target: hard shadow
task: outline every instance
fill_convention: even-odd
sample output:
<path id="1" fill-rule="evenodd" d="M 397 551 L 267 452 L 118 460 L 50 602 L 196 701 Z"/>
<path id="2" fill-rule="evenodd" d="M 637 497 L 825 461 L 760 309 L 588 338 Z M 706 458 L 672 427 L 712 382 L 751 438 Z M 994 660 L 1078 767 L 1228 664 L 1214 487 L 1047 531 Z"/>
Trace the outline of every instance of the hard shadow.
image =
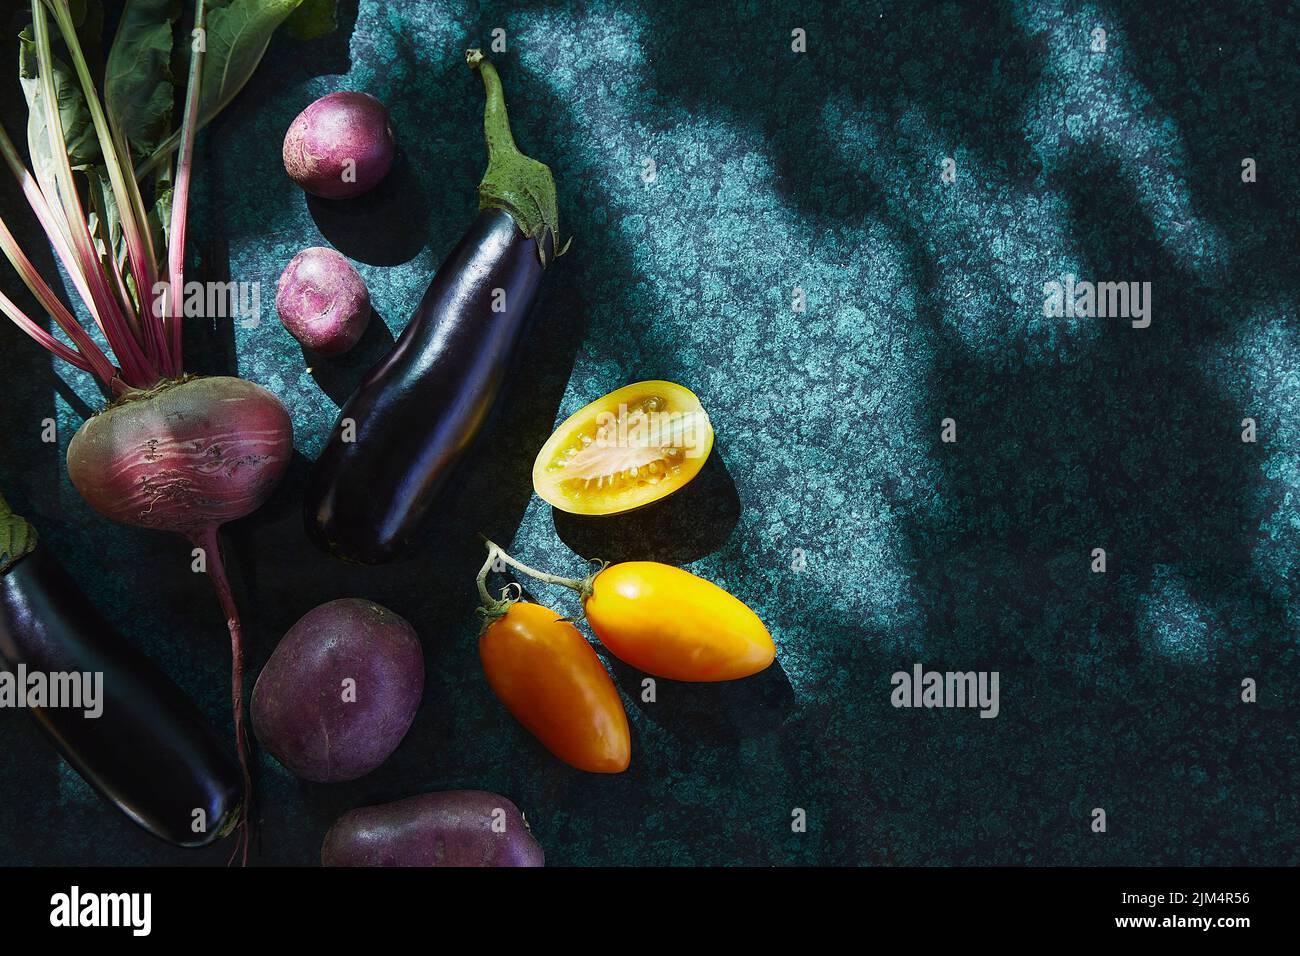
<path id="1" fill-rule="evenodd" d="M 855 784 L 884 816 L 845 819 L 845 855 L 912 862 L 1132 861 L 1137 853 L 1062 836 L 1074 822 L 1048 810 L 1057 795 L 1085 790 L 1123 794 L 1147 820 L 1160 815 L 1177 768 L 1178 736 L 1196 725 L 1202 757 L 1239 751 L 1231 741 L 1260 733 L 1243 710 L 1188 703 L 1218 699 L 1225 676 L 1263 667 L 1278 681 L 1286 608 L 1254 573 L 1252 548 L 1279 492 L 1264 478 L 1258 447 L 1239 442 L 1242 409 L 1230 385 L 1207 372 L 1204 358 L 1259 304 L 1294 297 L 1297 273 L 1276 268 L 1300 243 L 1294 178 L 1280 174 L 1242 190 L 1239 162 L 1250 154 L 1274 170 L 1294 168 L 1297 144 L 1279 133 L 1276 117 L 1293 114 L 1300 86 L 1296 19 L 1271 16 L 1263 3 L 1244 16 L 1221 3 L 1179 8 L 1168 16 L 1109 3 L 1098 13 L 1142 85 L 1131 100 L 1151 121 L 1172 124 L 1190 159 L 1174 170 L 1207 234 L 1221 233 L 1230 270 L 1207 288 L 1170 258 L 1117 162 L 1091 158 L 1086 142 L 1047 178 L 1025 121 L 1045 73 L 1050 16 L 1023 19 L 1012 5 L 913 4 L 905 12 L 869 3 L 850 18 L 834 5 L 808 7 L 795 19 L 777 5 L 760 4 L 742 18 L 720 8 L 684 18 L 661 4 L 638 7 L 638 34 L 655 104 L 736 124 L 743 141 L 763 143 L 781 194 L 815 235 L 878 221 L 898 240 L 926 342 L 934 344 L 931 374 L 918 388 L 933 431 L 920 454 L 940 464 L 938 486 L 920 502 L 896 501 L 909 557 L 909 589 L 919 596 L 926 661 L 1011 667 L 1020 677 L 1007 694 L 1026 708 L 968 726 L 917 720 L 905 731 L 882 735 Z M 1004 184 L 1027 193 L 1064 195 L 1087 279 L 1153 281 L 1154 328 L 1136 331 L 1111 318 L 1081 333 L 1091 343 L 1067 362 L 1045 365 L 1017 361 L 1023 342 L 990 356 L 968 349 L 946 311 L 939 259 L 960 256 L 898 198 L 914 184 L 891 176 L 888 193 L 877 187 L 882 169 L 931 170 L 939 157 L 914 155 L 889 132 L 916 122 L 952 153 L 965 150 Z M 1172 578 L 1209 614 L 1208 659 L 1150 645 L 1151 620 L 1174 612 L 1159 590 Z M 876 662 L 854 657 L 861 630 L 846 625 L 794 638 L 817 648 L 825 670 L 858 676 Z M 870 148 L 845 149 L 822 119 L 829 105 L 868 116 L 881 135 Z M 772 70 L 770 56 L 719 55 L 787 43 L 793 26 L 807 29 L 809 53 Z M 805 707 L 803 717 L 814 728 L 861 707 Z M 1247 762 L 1262 780 L 1270 771 L 1261 754 L 1282 745 L 1275 728 Z M 1233 840 L 1212 834 L 1205 851 L 1221 861 L 1241 859 Z M 958 419 L 959 443 L 940 444 L 937 423 L 950 414 Z M 997 808 L 1048 815 L 1049 823 L 1021 819 L 1012 832 Z M 1111 556 L 1106 576 L 1088 572 L 1093 542 Z M 741 551 L 738 572 L 763 570 L 752 553 Z M 1204 35 L 1215 35 L 1214 51 L 1190 55 Z M 1144 709 L 1137 700 L 1158 692 L 1163 702 Z M 1160 779 L 1144 778 L 1140 769 L 1159 764 Z"/>
<path id="2" fill-rule="evenodd" d="M 370 369 L 393 348 L 395 339 L 386 322 L 375 309 L 361 338 L 348 352 L 337 356 L 322 356 L 302 347 L 304 361 L 313 379 L 321 389 L 340 408 L 352 394 Z"/>
<path id="3" fill-rule="evenodd" d="M 1155 112 L 1168 118 L 1178 131 L 1186 157 L 1178 173 L 1187 186 L 1195 216 L 1220 228 L 1232 253 L 1232 288 L 1248 300 L 1264 289 L 1293 295 L 1300 287 L 1300 275 L 1276 264 L 1300 260 L 1300 183 L 1288 172 L 1300 158 L 1300 144 L 1279 117 L 1294 116 L 1300 96 L 1300 17 L 1281 13 L 1281 5 L 1257 2 L 1240 5 L 1222 3 L 1172 4 L 1153 17 L 1142 6 L 1103 1 L 1099 19 L 1129 52 L 1123 61 L 1155 103 Z M 1193 43 L 1212 29 L 1216 43 L 1201 56 L 1188 55 Z M 1257 179 L 1248 185 L 1241 179 L 1243 159 L 1255 159 Z"/>
<path id="4" fill-rule="evenodd" d="M 282 57 L 300 69 L 311 71 L 309 75 L 347 75 L 352 68 L 351 47 L 358 14 L 359 0 L 334 0 L 335 28 L 323 37 L 308 41 L 302 41 L 294 37 L 291 22 L 283 31 L 277 31 L 271 46 L 270 55 L 277 59 Z"/>
<path id="5" fill-rule="evenodd" d="M 678 565 L 689 563 L 717 550 L 733 532 L 741 512 L 741 505 L 720 449 L 716 446 L 698 475 L 688 484 L 665 498 L 627 513 L 605 516 L 583 516 L 552 509 L 555 532 L 577 555 L 611 561 L 649 560 Z"/>
<path id="6" fill-rule="evenodd" d="M 237 374 L 238 363 L 235 342 L 235 323 L 239 321 L 254 321 L 247 318 L 205 315 L 201 317 L 189 317 L 185 319 L 183 347 L 185 370 L 206 374 Z M 227 239 L 217 234 L 203 241 L 200 247 L 198 267 L 193 273 L 196 280 L 203 283 L 229 283 L 231 279 L 229 244 Z"/>
<path id="7" fill-rule="evenodd" d="M 778 660 L 761 673 L 739 680 L 705 683 L 691 683 L 655 678 L 608 655 L 612 676 L 624 695 L 641 712 L 642 718 L 658 732 L 666 733 L 695 747 L 736 746 L 745 739 L 779 731 L 795 709 L 794 691 Z M 646 681 L 652 681 L 654 700 L 645 700 L 650 689 Z"/>
<path id="8" fill-rule="evenodd" d="M 428 239 L 430 217 L 427 178 L 413 169 L 407 150 L 399 144 L 392 168 L 379 184 L 362 195 L 347 199 L 327 199 L 305 194 L 308 210 L 325 239 L 346 257 L 374 265 L 398 265 L 411 259 L 420 252 Z"/>
<path id="9" fill-rule="evenodd" d="M 1027 632 L 1042 632 L 1045 605 L 1068 618 L 1089 619 L 1088 605 L 1101 599 L 1113 610 L 1114 641 L 1137 642 L 1136 606 L 1160 568 L 1176 569 L 1189 594 L 1202 604 L 1220 608 L 1247 589 L 1255 588 L 1251 537 L 1242 530 L 1258 527 L 1265 515 L 1260 497 L 1247 492 L 1260 481 L 1258 453 L 1238 438 L 1244 410 L 1204 374 L 1202 348 L 1222 335 L 1235 311 L 1232 294 L 1202 287 L 1167 254 L 1129 183 L 1113 161 L 1075 156 L 1051 183 L 1067 202 L 1086 276 L 1129 277 L 1152 282 L 1152 325 L 1137 330 L 1124 318 L 1091 318 L 1083 353 L 1070 362 L 1044 366 L 1011 365 L 969 351 L 946 326 L 934 329 L 942 343 L 929 384 L 932 429 L 929 455 L 942 466 L 938 493 L 949 506 L 932 512 L 955 517 L 911 527 L 920 583 L 927 593 L 949 596 L 934 608 L 931 629 L 936 654 L 961 639 L 956 617 L 979 588 L 1003 614 L 1018 613 L 1022 626 L 1003 631 L 1008 654 Z M 1124 596 L 1089 579 L 1091 548 L 1106 548 L 1111 574 L 1120 575 L 1134 589 Z M 1281 620 L 1277 603 L 1258 593 L 1252 609 L 1261 628 Z M 1052 578 L 1047 569 L 1058 556 L 1077 553 L 1079 577 Z M 937 422 L 950 415 L 958 419 L 959 441 L 940 443 Z"/>

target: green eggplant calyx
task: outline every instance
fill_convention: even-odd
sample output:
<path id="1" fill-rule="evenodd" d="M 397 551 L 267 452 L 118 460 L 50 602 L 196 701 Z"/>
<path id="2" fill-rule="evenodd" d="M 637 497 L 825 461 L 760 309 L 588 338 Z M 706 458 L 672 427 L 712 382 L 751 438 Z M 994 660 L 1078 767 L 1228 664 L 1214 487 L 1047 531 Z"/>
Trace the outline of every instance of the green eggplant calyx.
<path id="1" fill-rule="evenodd" d="M 507 212 L 525 234 L 537 243 L 538 253 L 543 267 L 569 247 L 560 250 L 558 246 L 558 206 L 555 182 L 548 166 L 523 154 L 516 145 L 511 132 L 502 85 L 496 67 L 476 48 L 466 52 L 467 65 L 481 74 L 486 92 L 484 130 L 488 153 L 488 167 L 478 188 L 481 209 L 497 208 Z"/>
<path id="2" fill-rule="evenodd" d="M 5 499 L 0 494 L 0 575 L 7 573 L 13 566 L 35 549 L 37 542 L 37 533 L 31 524 L 24 518 L 13 513 Z"/>

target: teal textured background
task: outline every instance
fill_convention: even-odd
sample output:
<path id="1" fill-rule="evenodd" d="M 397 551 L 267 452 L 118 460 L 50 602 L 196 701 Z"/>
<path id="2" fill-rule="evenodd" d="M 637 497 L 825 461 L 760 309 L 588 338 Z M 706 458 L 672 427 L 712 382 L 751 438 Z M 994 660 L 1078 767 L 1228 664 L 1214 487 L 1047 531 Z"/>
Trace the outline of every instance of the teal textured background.
<path id="1" fill-rule="evenodd" d="M 1297 143 L 1300 19 L 1295 4 L 452 3 L 345 1 L 340 31 L 305 45 L 281 35 L 246 91 L 201 139 L 191 250 L 199 276 L 261 282 L 262 323 L 254 329 L 196 323 L 188 334 L 192 370 L 237 373 L 272 389 L 293 413 L 298 457 L 274 501 L 226 535 L 255 675 L 285 629 L 317 603 L 344 595 L 374 598 L 409 618 L 425 641 L 428 690 L 412 731 L 395 756 L 367 779 L 329 787 L 299 782 L 262 754 L 259 862 L 311 864 L 327 825 L 345 809 L 436 789 L 477 786 L 506 794 L 525 811 L 552 864 L 1288 864 L 1300 863 L 1296 552 L 1300 513 Z M 482 167 L 481 86 L 462 58 L 500 26 L 508 41 L 499 63 L 519 144 L 554 170 L 570 253 L 553 268 L 509 395 L 446 495 L 418 555 L 392 569 L 347 568 L 310 549 L 298 515 L 304 476 L 349 390 L 399 331 L 437 265 L 473 216 Z M 671 560 L 723 584 L 765 618 L 779 647 L 776 667 L 731 685 L 660 684 L 657 703 L 641 703 L 639 673 L 610 660 L 633 726 L 633 766 L 618 777 L 587 776 L 562 766 L 511 720 L 488 690 L 477 661 L 473 586 L 481 529 L 536 566 L 577 571 L 584 556 Z M 127 636 L 148 650 L 228 734 L 228 652 L 218 605 L 180 540 L 105 523 L 80 502 L 61 465 L 68 438 L 100 398 L 87 381 L 4 328 L 3 488 Z M 676 380 L 698 393 L 718 430 L 713 458 L 698 482 L 656 508 L 604 521 L 559 516 L 530 494 L 531 459 L 557 421 L 605 391 L 648 377 Z M 0 863 L 223 863 L 228 850 L 175 851 L 134 830 L 53 756 L 24 714 L 0 712 Z M 282 173 L 279 144 L 291 119 L 318 95 L 364 89 L 388 104 L 400 147 L 397 166 L 376 193 L 344 204 L 308 200 Z M 274 317 L 274 281 L 297 250 L 320 243 L 349 255 L 369 283 L 379 319 L 351 357 L 310 363 Z M 1001 716 L 891 708 L 889 675 L 918 661 L 931 668 L 1001 672 Z M 1044 318 L 1042 284 L 1069 274 L 1096 281 L 1151 281 L 1154 322 Z M 44 248 L 7 183 L 2 208 L 30 246 Z M 1 118 L 12 133 L 25 117 L 7 68 Z M 59 419 L 58 447 L 38 441 L 43 417 Z M 1092 548 L 1108 550 L 1109 573 L 1089 573 Z M 1259 703 L 1239 702 L 1242 678 L 1259 681 Z M 1244 416 L 1258 420 L 1258 444 L 1238 440 Z M 1107 809 L 1109 832 L 1089 832 L 1092 808 Z M 958 442 L 939 443 L 943 418 L 957 420 Z M 1257 160 L 1258 183 L 1240 181 L 1242 158 Z M 807 810 L 808 832 L 790 832 L 794 807 Z M 1088 49 L 1094 27 L 1107 30 L 1105 53 Z M 807 53 L 791 52 L 794 27 L 807 30 Z M 956 160 L 956 182 L 940 181 L 944 157 Z M 794 287 L 806 290 L 806 312 L 791 310 Z"/>

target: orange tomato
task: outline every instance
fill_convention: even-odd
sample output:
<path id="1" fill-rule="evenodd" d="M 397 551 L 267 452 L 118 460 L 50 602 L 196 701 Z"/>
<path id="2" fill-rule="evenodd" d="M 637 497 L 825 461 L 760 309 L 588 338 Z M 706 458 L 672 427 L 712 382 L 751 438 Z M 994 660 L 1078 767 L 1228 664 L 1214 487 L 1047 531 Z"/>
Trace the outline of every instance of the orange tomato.
<path id="1" fill-rule="evenodd" d="M 583 771 L 614 774 L 627 769 L 630 759 L 630 731 L 624 707 L 615 686 L 592 647 L 574 626 L 548 607 L 519 600 L 484 630 L 479 641 L 480 658 L 490 687 L 515 718 L 561 760 Z"/>
<path id="2" fill-rule="evenodd" d="M 715 441 L 712 426 L 698 398 L 687 388 L 665 381 L 645 381 L 622 387 L 575 412 L 558 427 L 534 460 L 533 485 L 540 497 L 561 511 L 583 515 L 609 515 L 632 510 L 662 498 L 687 484 L 701 471 Z"/>
<path id="3" fill-rule="evenodd" d="M 748 606 L 713 583 L 681 569 L 656 562 L 628 562 L 609 566 L 595 577 L 585 607 L 587 621 L 606 648 L 623 662 L 653 675 L 675 680 L 697 682 L 730 680 L 749 676 L 767 668 L 775 658 L 775 645 L 765 626 Z"/>

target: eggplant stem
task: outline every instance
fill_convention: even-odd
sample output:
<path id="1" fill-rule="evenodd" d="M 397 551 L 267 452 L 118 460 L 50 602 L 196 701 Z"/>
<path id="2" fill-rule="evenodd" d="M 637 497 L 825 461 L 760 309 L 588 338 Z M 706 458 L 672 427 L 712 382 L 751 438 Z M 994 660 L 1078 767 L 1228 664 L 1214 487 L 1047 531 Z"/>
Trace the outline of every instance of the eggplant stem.
<path id="1" fill-rule="evenodd" d="M 242 629 L 238 611 L 222 559 L 218 527 L 212 526 L 197 532 L 192 538 L 193 543 L 204 551 L 206 569 L 215 589 L 230 631 L 232 660 L 231 673 L 231 699 L 238 758 L 241 770 L 243 789 L 243 818 L 238 827 L 240 832 L 232 859 L 236 853 L 241 855 L 241 864 L 247 865 L 250 836 L 252 800 L 253 795 L 247 734 L 244 717 L 243 682 L 243 652 Z"/>
<path id="2" fill-rule="evenodd" d="M 497 208 L 509 214 L 523 233 L 535 241 L 543 268 L 553 260 L 558 243 L 558 206 L 554 179 L 548 166 L 523 154 L 514 141 L 508 116 L 502 84 L 495 66 L 476 48 L 466 51 L 466 64 L 480 73 L 485 87 L 484 132 L 488 153 L 488 166 L 479 185 L 480 209 Z"/>

